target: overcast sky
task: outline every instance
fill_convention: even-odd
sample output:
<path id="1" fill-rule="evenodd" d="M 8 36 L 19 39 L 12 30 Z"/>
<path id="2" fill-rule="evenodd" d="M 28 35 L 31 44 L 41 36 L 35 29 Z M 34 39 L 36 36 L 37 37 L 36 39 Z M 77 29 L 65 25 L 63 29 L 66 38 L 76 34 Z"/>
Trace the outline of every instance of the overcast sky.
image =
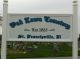
<path id="1" fill-rule="evenodd" d="M 72 12 L 72 1 L 74 0 L 7 0 L 9 1 L 8 5 L 9 4 L 8 12 L 11 13 L 51 13 L 55 14 L 55 13 L 59 14 L 57 13 L 61 13 L 65 14 L 63 13 L 71 14 Z M 2 13 L 3 9 L 2 11 L 3 4 L 3 0 L 0 0 L 0 11 L 1 15 Z M 80 1 L 78 2 L 79 6 L 78 5 L 79 9 L 78 7 L 79 11 L 80 9 Z M 79 14 L 78 18 L 80 19 L 80 11 L 78 13 Z M 79 22 L 80 24 L 80 21 Z M 80 29 L 80 26 L 79 27 Z M 79 32 L 80 32 L 80 31 L 79 30 Z"/>

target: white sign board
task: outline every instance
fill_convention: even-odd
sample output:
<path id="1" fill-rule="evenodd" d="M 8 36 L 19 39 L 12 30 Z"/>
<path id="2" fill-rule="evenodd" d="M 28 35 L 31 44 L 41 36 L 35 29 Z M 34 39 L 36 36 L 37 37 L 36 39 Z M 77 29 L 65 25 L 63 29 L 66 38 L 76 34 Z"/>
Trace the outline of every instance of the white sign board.
<path id="1" fill-rule="evenodd" d="M 9 41 L 72 41 L 72 15 L 68 14 L 10 14 L 9 16 L 8 14 L 7 29 L 7 36 Z"/>
<path id="2" fill-rule="evenodd" d="M 78 27 L 77 22 L 78 24 L 77 15 L 77 11 L 78 7 L 77 9 L 78 3 L 77 5 L 77 0 L 74 0 L 73 3 L 73 13 L 72 15 L 68 14 L 55 14 L 57 15 L 53 14 L 8 14 L 8 3 L 7 5 L 8 1 L 6 0 L 4 0 L 3 9 L 3 26 L 2 24 L 3 28 L 2 38 L 1 53 L 1 59 L 6 59 L 6 55 L 7 55 L 6 51 L 7 51 L 6 47 L 7 45 L 7 41 L 35 41 L 33 42 L 37 41 L 41 42 L 39 41 L 45 42 L 43 41 L 47 42 L 45 41 L 56 42 L 54 41 L 61 42 L 59 41 L 64 42 L 62 41 L 67 42 L 72 42 L 73 44 L 73 58 L 71 59 L 78 59 L 78 47 L 77 43 L 78 43 L 77 39 L 78 35 L 78 30 L 77 32 Z"/>

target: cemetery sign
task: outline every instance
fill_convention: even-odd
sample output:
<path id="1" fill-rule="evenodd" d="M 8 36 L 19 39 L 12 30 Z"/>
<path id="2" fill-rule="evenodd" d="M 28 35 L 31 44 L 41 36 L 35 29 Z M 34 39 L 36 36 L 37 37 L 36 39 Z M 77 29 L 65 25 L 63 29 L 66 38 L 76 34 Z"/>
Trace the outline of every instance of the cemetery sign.
<path id="1" fill-rule="evenodd" d="M 44 14 L 29 14 L 21 15 L 23 14 L 18 15 L 20 14 L 17 14 L 13 15 L 15 14 L 11 14 L 8 16 L 7 27 L 7 31 L 8 39 L 11 40 L 22 40 L 20 41 L 24 40 L 28 41 L 26 40 L 30 41 L 31 39 L 31 41 L 38 40 L 36 41 L 42 40 L 46 41 L 46 40 L 50 41 L 48 40 L 55 41 L 53 40 L 59 41 L 57 40 L 66 41 L 71 41 L 72 39 L 72 15 L 68 14 L 70 15 L 66 15 L 64 14 L 65 15 L 61 14 L 63 15 L 59 14 L 61 15 L 57 14 L 59 15 L 55 14 L 57 15 L 53 14 L 46 14 L 48 15 Z"/>

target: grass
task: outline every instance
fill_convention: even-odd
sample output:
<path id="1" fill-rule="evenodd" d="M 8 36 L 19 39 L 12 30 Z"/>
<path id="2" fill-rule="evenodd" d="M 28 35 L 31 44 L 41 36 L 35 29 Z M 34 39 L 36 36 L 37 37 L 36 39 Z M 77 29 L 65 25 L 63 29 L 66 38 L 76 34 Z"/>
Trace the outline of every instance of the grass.
<path id="1" fill-rule="evenodd" d="M 64 43 L 64 44 L 59 45 L 59 51 L 58 52 L 53 49 L 53 45 L 51 44 L 45 44 L 47 45 L 43 44 L 39 44 L 37 49 L 33 49 L 33 51 L 31 52 L 26 52 L 24 55 L 24 53 L 20 51 L 10 50 L 12 49 L 8 50 L 7 59 L 11 59 L 22 58 L 39 58 L 43 57 L 41 58 L 48 57 L 61 57 L 68 56 L 72 56 L 72 48 L 68 46 L 68 45 Z"/>

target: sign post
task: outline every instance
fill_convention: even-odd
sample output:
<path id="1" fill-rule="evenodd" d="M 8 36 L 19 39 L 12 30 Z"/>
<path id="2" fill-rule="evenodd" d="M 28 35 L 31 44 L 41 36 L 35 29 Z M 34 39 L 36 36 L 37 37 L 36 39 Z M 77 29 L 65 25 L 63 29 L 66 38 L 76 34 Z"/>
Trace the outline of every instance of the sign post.
<path id="1" fill-rule="evenodd" d="M 35 42 L 35 41 L 42 42 L 72 42 L 73 44 L 73 59 L 78 59 L 78 38 L 77 40 L 78 34 L 78 26 L 77 11 L 77 0 L 74 0 L 73 3 L 73 14 L 8 14 L 8 0 L 4 0 L 3 9 L 3 22 L 2 26 L 3 28 L 2 34 L 2 38 L 1 53 L 1 59 L 6 59 L 6 57 L 7 53 L 6 55 L 7 47 L 7 41 L 28 41 L 26 42 L 30 41 Z"/>
<path id="2" fill-rule="evenodd" d="M 78 2 L 79 1 L 75 0 L 73 2 L 73 43 L 72 41 L 73 45 L 73 59 L 78 59 Z"/>
<path id="3" fill-rule="evenodd" d="M 6 32 L 6 28 L 7 16 L 8 12 L 7 14 L 8 10 L 8 1 L 6 0 L 4 0 L 3 9 L 3 17 L 2 30 L 2 38 L 1 51 L 1 59 L 6 59 L 6 55 L 7 47 L 6 48 L 7 42 Z"/>

